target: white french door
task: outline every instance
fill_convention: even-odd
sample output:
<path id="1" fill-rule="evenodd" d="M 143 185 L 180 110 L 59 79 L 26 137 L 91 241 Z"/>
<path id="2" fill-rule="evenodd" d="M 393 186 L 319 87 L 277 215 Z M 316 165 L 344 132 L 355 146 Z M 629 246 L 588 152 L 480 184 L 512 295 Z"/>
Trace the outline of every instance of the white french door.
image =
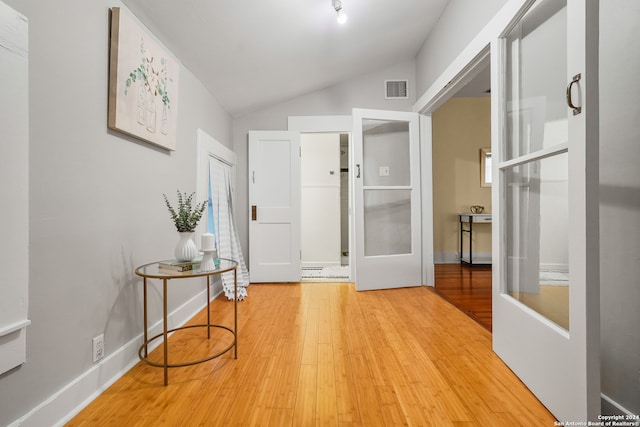
<path id="1" fill-rule="evenodd" d="M 367 290 L 417 286 L 421 285 L 421 244 L 419 118 L 417 113 L 388 111 L 353 109 L 353 126 L 354 152 L 351 171 L 354 180 L 355 212 L 356 290 Z"/>
<path id="2" fill-rule="evenodd" d="M 586 0 L 543 0 L 536 3 L 504 36 L 492 44 L 493 87 L 498 89 L 492 105 L 493 124 L 494 183 L 493 196 L 494 217 L 493 246 L 494 271 L 493 310 L 493 349 L 561 422 L 596 420 L 600 410 L 599 344 L 598 147 L 597 45 L 598 3 Z"/>
<path id="3" fill-rule="evenodd" d="M 281 131 L 250 131 L 249 136 L 249 230 L 250 275 L 251 282 L 299 282 L 301 277 L 300 252 L 300 223 L 301 219 L 300 184 L 300 136 L 299 132 Z"/>

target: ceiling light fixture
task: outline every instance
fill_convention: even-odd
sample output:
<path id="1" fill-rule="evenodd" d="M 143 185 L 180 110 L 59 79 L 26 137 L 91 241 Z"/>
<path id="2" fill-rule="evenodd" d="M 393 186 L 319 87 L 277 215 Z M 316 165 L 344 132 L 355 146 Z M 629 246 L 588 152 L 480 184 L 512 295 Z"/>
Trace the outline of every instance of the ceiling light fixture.
<path id="1" fill-rule="evenodd" d="M 343 24 L 347 21 L 347 16 L 342 8 L 341 0 L 332 0 L 332 3 L 335 10 L 337 14 L 337 19 L 338 23 Z"/>

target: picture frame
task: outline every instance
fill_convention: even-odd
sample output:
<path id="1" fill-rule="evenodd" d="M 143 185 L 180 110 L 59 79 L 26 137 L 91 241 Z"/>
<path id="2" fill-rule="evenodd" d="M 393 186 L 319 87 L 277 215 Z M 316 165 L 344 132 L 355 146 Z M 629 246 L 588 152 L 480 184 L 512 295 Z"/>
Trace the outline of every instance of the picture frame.
<path id="1" fill-rule="evenodd" d="M 492 159 L 491 148 L 480 148 L 480 187 L 491 187 L 492 183 Z"/>
<path id="2" fill-rule="evenodd" d="M 108 112 L 108 128 L 119 131 L 169 150 L 176 150 L 177 131 L 179 66 L 177 61 L 165 47 L 129 12 L 118 7 L 114 7 L 110 9 L 111 18 Z"/>

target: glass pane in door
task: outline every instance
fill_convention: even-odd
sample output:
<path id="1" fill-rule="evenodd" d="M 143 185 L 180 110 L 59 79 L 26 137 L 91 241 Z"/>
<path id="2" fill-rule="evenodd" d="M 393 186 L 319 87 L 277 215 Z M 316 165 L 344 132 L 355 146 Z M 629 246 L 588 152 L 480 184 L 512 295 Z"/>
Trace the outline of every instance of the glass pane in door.
<path id="1" fill-rule="evenodd" d="M 566 153 L 510 168 L 505 171 L 507 240 L 506 244 L 507 256 L 507 293 L 521 302 L 560 326 L 569 330 L 569 242 L 568 227 L 569 223 L 568 204 L 568 154 Z"/>
<path id="2" fill-rule="evenodd" d="M 363 137 L 363 170 L 364 246 L 364 256 L 379 256 L 411 253 L 411 183 L 409 122 L 396 120 L 362 119 Z"/>
<path id="3" fill-rule="evenodd" d="M 566 0 L 548 0 L 540 3 L 525 16 L 506 38 L 506 54 L 507 62 L 506 89 L 507 110 L 506 126 L 508 143 L 503 146 L 503 160 L 509 160 L 568 141 L 566 94 L 566 62 L 567 50 L 566 17 Z"/>
<path id="4" fill-rule="evenodd" d="M 364 230 L 365 256 L 373 256 L 403 254 L 408 254 L 412 253 L 411 242 L 411 190 L 364 190 Z"/>
<path id="5" fill-rule="evenodd" d="M 568 141 L 568 110 L 566 104 L 567 0 L 544 0 L 533 7 L 513 29 L 506 39 L 506 140 L 502 152 L 505 161 L 516 160 L 527 155 L 534 155 L 513 166 L 502 169 L 506 202 L 505 232 L 506 240 L 506 292 L 526 305 L 564 328 L 569 329 L 568 193 L 568 154 L 565 149 L 557 148 Z M 544 153 L 537 159 L 535 153 Z"/>
<path id="6" fill-rule="evenodd" d="M 410 145 L 409 122 L 404 121 L 390 120 L 362 119 L 363 137 L 363 170 L 364 186 L 410 186 Z"/>

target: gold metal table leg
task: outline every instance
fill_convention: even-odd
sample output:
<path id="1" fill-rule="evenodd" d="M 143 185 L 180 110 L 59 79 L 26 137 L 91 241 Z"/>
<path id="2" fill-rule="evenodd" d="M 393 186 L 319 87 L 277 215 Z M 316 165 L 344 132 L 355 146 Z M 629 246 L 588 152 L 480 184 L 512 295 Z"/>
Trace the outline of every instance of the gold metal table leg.
<path id="1" fill-rule="evenodd" d="M 144 277 L 143 282 L 143 311 L 144 333 L 144 358 L 148 357 L 148 330 L 147 307 L 147 279 L 148 278 Z"/>
<path id="2" fill-rule="evenodd" d="M 163 336 L 164 364 L 164 386 L 168 385 L 168 347 L 167 324 L 167 279 L 163 279 Z"/>
<path id="3" fill-rule="evenodd" d="M 237 321 L 237 268 L 235 268 L 234 271 L 234 337 L 235 341 L 234 350 L 234 359 L 237 359 L 238 337 L 237 334 L 238 334 Z"/>
<path id="4" fill-rule="evenodd" d="M 207 274 L 207 327 L 207 336 L 209 340 L 210 338 L 210 327 L 211 323 L 210 318 L 210 284 L 211 276 Z"/>

